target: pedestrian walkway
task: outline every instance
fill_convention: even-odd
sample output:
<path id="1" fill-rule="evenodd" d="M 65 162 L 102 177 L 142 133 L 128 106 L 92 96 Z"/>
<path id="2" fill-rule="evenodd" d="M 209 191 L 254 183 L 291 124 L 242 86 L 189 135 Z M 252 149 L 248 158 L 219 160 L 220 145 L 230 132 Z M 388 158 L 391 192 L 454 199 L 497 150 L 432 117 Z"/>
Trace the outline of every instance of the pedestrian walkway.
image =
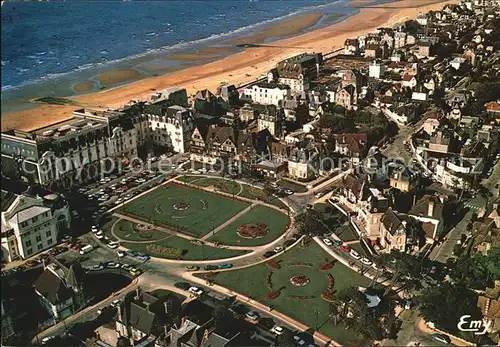
<path id="1" fill-rule="evenodd" d="M 248 212 L 257 205 L 256 203 L 252 203 L 252 204 L 229 219 L 222 224 L 217 227 L 213 230 L 200 239 L 200 240 L 204 241 L 208 239 L 214 235 L 221 230 L 222 230 L 231 224 L 239 218 Z"/>

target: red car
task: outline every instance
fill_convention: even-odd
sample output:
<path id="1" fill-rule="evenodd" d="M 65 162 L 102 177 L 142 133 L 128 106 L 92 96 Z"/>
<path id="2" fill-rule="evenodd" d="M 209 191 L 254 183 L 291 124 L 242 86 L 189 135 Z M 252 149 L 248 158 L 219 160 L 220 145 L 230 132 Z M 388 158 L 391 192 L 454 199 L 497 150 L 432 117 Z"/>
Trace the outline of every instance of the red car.
<path id="1" fill-rule="evenodd" d="M 339 249 L 345 252 L 350 252 L 351 249 L 349 249 L 351 248 L 345 245 L 343 245 L 339 247 Z"/>
<path id="2" fill-rule="evenodd" d="M 80 243 L 77 243 L 71 246 L 72 249 L 74 250 L 78 250 L 82 248 L 83 246 L 83 244 L 79 242 Z"/>

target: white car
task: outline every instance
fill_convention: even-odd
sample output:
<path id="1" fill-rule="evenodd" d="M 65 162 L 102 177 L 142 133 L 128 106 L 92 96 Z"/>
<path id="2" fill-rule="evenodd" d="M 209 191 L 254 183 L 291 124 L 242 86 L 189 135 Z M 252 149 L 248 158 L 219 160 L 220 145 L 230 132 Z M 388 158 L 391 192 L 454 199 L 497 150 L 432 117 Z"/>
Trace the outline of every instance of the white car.
<path id="1" fill-rule="evenodd" d="M 325 194 L 325 192 L 319 192 L 314 195 L 316 199 L 318 199 L 324 196 Z"/>
<path id="2" fill-rule="evenodd" d="M 280 326 L 274 326 L 270 331 L 275 334 L 278 335 L 278 336 L 283 334 L 284 332 L 284 328 Z"/>
<path id="3" fill-rule="evenodd" d="M 121 203 L 125 200 L 121 198 L 120 198 L 118 199 L 113 203 L 116 205 L 122 204 Z"/>
<path id="4" fill-rule="evenodd" d="M 137 183 L 144 183 L 147 181 L 143 178 L 139 178 L 135 180 Z"/>
<path id="5" fill-rule="evenodd" d="M 121 301 L 120 299 L 116 299 L 111 302 L 111 307 L 118 307 L 120 305 Z"/>
<path id="6" fill-rule="evenodd" d="M 117 254 L 118 258 L 122 258 L 125 257 L 126 253 L 123 251 L 119 251 L 121 250 L 117 251 Z"/>
<path id="7" fill-rule="evenodd" d="M 96 238 L 100 240 L 104 239 L 104 235 L 102 231 L 98 231 L 100 232 L 96 233 Z"/>
<path id="8" fill-rule="evenodd" d="M 120 264 L 112 262 L 109 262 L 106 264 L 106 268 L 113 269 L 115 269 L 120 268 Z"/>
<path id="9" fill-rule="evenodd" d="M 293 338 L 296 343 L 300 346 L 306 345 L 305 344 L 306 342 L 297 335 L 296 334 Z"/>
<path id="10" fill-rule="evenodd" d="M 203 294 L 203 290 L 202 290 L 197 287 L 192 286 L 192 287 L 189 288 L 188 291 L 198 296 L 201 296 Z"/>
<path id="11" fill-rule="evenodd" d="M 260 319 L 259 318 L 258 314 L 252 311 L 248 311 L 250 312 L 247 312 L 245 316 L 250 320 L 256 322 Z"/>
<path id="12" fill-rule="evenodd" d="M 283 192 L 288 195 L 293 195 L 294 193 L 292 190 L 288 189 L 284 189 Z"/>
<path id="13" fill-rule="evenodd" d="M 118 242 L 111 242 L 107 245 L 110 249 L 114 249 L 118 248 L 119 244 Z"/>
<path id="14" fill-rule="evenodd" d="M 361 257 L 359 253 L 352 249 L 351 248 L 349 255 L 350 253 L 351 258 L 352 256 L 353 258 L 358 260 L 362 258 Z"/>
<path id="15" fill-rule="evenodd" d="M 328 246 L 333 246 L 333 243 L 330 239 L 326 238 L 322 240 L 324 241 L 323 242 Z"/>
<path id="16" fill-rule="evenodd" d="M 41 344 L 44 345 L 48 343 L 48 342 L 52 340 L 57 336 L 48 336 L 44 337 L 41 341 Z"/>
<path id="17" fill-rule="evenodd" d="M 280 246 L 279 246 L 275 248 L 274 251 L 274 252 L 278 253 L 284 250 L 284 248 Z"/>
<path id="18" fill-rule="evenodd" d="M 373 262 L 367 258 L 366 257 L 362 257 L 360 261 L 364 264 L 369 266 L 373 264 Z"/>

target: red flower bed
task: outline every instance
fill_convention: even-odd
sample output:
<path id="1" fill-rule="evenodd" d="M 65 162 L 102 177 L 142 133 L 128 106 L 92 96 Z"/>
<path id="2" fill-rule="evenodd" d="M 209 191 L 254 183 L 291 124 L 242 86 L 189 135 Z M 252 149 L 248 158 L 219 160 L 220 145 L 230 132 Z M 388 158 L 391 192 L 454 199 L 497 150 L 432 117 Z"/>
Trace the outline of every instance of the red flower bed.
<path id="1" fill-rule="evenodd" d="M 272 291 L 273 289 L 271 278 L 272 274 L 272 272 L 269 272 L 266 277 L 266 285 L 268 289 L 268 290 Z"/>
<path id="2" fill-rule="evenodd" d="M 264 299 L 269 300 L 273 300 L 277 298 L 280 294 L 280 291 L 273 291 L 271 292 L 270 292 L 264 296 Z"/>
<path id="3" fill-rule="evenodd" d="M 331 302 L 335 301 L 335 297 L 334 297 L 333 293 L 332 293 L 328 291 L 321 293 L 321 295 L 322 299 L 326 301 Z"/>
<path id="4" fill-rule="evenodd" d="M 272 261 L 269 261 L 265 264 L 271 269 L 280 269 L 281 267 L 279 263 L 275 261 L 271 260 Z"/>
<path id="5" fill-rule="evenodd" d="M 325 270 L 331 269 L 333 267 L 333 263 L 324 263 L 326 264 L 321 264 L 320 266 L 320 270 L 324 271 Z"/>

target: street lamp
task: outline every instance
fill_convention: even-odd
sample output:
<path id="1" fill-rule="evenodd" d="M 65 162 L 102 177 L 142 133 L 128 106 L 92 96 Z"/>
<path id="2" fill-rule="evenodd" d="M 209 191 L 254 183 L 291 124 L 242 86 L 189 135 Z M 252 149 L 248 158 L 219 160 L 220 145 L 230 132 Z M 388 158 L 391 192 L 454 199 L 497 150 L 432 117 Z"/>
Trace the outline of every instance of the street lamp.
<path id="1" fill-rule="evenodd" d="M 314 309 L 314 312 L 316 317 L 316 321 L 315 330 L 318 331 L 318 325 L 319 315 L 319 311 L 316 309 Z"/>

